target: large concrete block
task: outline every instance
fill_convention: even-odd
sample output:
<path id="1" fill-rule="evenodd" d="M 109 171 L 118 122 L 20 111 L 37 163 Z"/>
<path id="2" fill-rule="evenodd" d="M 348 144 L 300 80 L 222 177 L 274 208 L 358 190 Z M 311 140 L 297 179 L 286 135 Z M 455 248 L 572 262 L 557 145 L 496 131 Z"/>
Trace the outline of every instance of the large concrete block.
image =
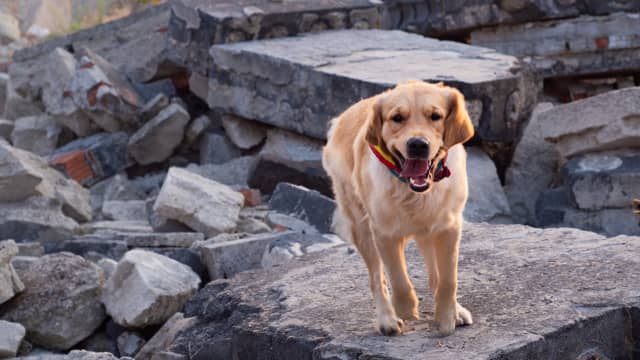
<path id="1" fill-rule="evenodd" d="M 208 50 L 213 44 L 228 43 L 257 39 L 294 36 L 300 33 L 321 31 L 329 29 L 360 28 L 380 28 L 382 19 L 380 2 L 365 0 L 318 0 L 272 1 L 267 0 L 249 1 L 222 0 L 213 2 L 206 0 L 178 0 L 171 3 L 172 11 L 169 26 L 170 59 L 175 62 L 201 74 L 206 74 L 211 63 L 208 57 Z"/>
<path id="2" fill-rule="evenodd" d="M 213 46 L 210 53 L 215 64 L 212 72 L 208 102 L 211 107 L 319 139 L 325 139 L 328 121 L 359 100 L 379 93 L 401 82 L 413 79 L 437 82 L 441 81 L 458 88 L 464 93 L 478 135 L 484 140 L 499 141 L 512 141 L 516 135 L 520 122 L 535 99 L 534 82 L 515 57 L 500 54 L 492 50 L 452 42 L 440 41 L 398 31 L 366 30 L 344 30 L 287 38 Z"/>
<path id="3" fill-rule="evenodd" d="M 561 156 L 567 158 L 575 155 L 619 148 L 640 146 L 640 87 L 633 87 L 607 93 L 556 107 L 541 114 L 541 121 L 549 125 L 544 127 L 542 132 L 545 139 L 556 144 L 556 148 Z"/>
<path id="4" fill-rule="evenodd" d="M 420 308 L 421 320 L 407 322 L 405 335 L 393 338 L 382 337 L 373 331 L 372 321 L 375 313 L 369 289 L 367 270 L 359 255 L 342 248 L 331 250 L 321 256 L 312 256 L 277 267 L 238 274 L 233 279 L 212 281 L 185 305 L 185 316 L 196 316 L 204 326 L 191 326 L 175 339 L 169 350 L 183 354 L 198 352 L 203 359 L 220 359 L 269 357 L 281 360 L 306 359 L 458 359 L 462 360 L 503 359 L 571 359 L 588 350 L 603 359 L 628 356 L 628 339 L 637 339 L 637 333 L 623 325 L 640 321 L 640 297 L 637 287 L 640 264 L 637 260 L 640 238 L 624 236 L 613 238 L 573 229 L 539 229 L 518 225 L 468 224 L 464 225 L 460 251 L 458 300 L 473 313 L 475 322 L 470 326 L 458 328 L 454 335 L 443 338 L 436 335 L 425 267 L 417 247 L 409 245 L 406 254 L 408 268 L 418 294 L 423 296 Z"/>
<path id="5" fill-rule="evenodd" d="M 640 39 L 637 35 L 637 30 L 640 26 L 640 18 L 637 14 L 618 13 L 606 16 L 586 16 L 570 19 L 531 23 L 509 26 L 502 26 L 476 30 L 471 33 L 470 44 L 492 48 L 499 52 L 520 57 L 530 57 L 528 59 L 542 76 L 546 77 L 634 71 L 640 67 Z"/>

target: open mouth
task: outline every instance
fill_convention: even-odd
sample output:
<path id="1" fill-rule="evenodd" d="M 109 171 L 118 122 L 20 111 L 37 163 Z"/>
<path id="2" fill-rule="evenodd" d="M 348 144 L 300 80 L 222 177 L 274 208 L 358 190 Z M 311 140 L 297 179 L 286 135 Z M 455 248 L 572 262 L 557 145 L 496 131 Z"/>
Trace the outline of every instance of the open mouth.
<path id="1" fill-rule="evenodd" d="M 410 188 L 416 192 L 423 192 L 429 190 L 431 183 L 431 175 L 430 168 L 431 161 L 424 159 L 405 159 L 398 151 L 394 151 L 394 155 L 399 158 L 401 166 L 401 171 L 400 176 L 406 179 L 408 179 Z"/>

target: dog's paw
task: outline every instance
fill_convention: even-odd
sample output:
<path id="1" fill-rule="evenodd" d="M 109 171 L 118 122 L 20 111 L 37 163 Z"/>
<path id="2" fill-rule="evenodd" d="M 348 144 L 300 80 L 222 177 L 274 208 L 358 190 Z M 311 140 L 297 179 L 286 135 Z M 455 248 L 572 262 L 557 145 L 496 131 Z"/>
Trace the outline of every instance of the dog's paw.
<path id="1" fill-rule="evenodd" d="M 438 324 L 440 334 L 443 336 L 447 336 L 452 334 L 455 330 L 455 326 L 460 326 L 469 325 L 473 324 L 473 320 L 470 311 L 465 308 L 458 303 L 456 303 L 455 311 L 450 310 L 446 311 L 442 311 L 441 313 L 436 315 L 436 320 Z"/>
<path id="2" fill-rule="evenodd" d="M 381 316 L 378 318 L 376 326 L 378 331 L 383 335 L 388 336 L 394 336 L 402 334 L 404 326 L 403 320 L 395 316 L 391 316 L 387 315 L 388 316 Z"/>
<path id="3" fill-rule="evenodd" d="M 456 325 L 459 326 L 472 325 L 473 323 L 473 319 L 471 314 L 470 311 L 465 308 L 458 303 L 457 308 Z"/>
<path id="4" fill-rule="evenodd" d="M 394 296 L 392 302 L 397 316 L 406 321 L 411 320 L 419 320 L 419 312 L 418 308 L 419 302 L 414 292 L 403 296 Z"/>

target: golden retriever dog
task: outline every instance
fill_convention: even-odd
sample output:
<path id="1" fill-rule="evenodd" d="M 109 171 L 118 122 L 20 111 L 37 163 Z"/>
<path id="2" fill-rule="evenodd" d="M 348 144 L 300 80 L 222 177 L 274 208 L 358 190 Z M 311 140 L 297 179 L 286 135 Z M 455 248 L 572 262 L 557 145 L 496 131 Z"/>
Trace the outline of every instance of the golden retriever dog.
<path id="1" fill-rule="evenodd" d="M 420 81 L 409 81 L 383 93 L 360 101 L 332 120 L 327 143 L 323 150 L 323 165 L 332 180 L 335 197 L 338 205 L 334 219 L 334 228 L 338 234 L 355 245 L 366 264 L 377 317 L 376 328 L 384 335 L 402 334 L 405 320 L 419 319 L 418 300 L 407 272 L 404 252 L 408 239 L 415 239 L 426 264 L 429 276 L 429 285 L 435 304 L 435 320 L 442 335 L 453 334 L 456 325 L 472 324 L 472 314 L 457 302 L 457 279 L 458 249 L 461 236 L 462 214 L 468 195 L 466 167 L 466 152 L 461 144 L 473 136 L 474 129 L 466 109 L 463 95 L 456 89 L 439 84 L 431 84 Z M 383 265 L 388 277 L 392 292 L 390 297 Z"/>

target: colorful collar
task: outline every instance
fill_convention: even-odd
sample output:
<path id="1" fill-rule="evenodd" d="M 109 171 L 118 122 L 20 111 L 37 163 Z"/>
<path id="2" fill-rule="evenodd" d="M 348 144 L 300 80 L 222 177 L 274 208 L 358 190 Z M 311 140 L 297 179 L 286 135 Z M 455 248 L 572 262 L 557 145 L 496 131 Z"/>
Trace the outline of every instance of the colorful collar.
<path id="1" fill-rule="evenodd" d="M 401 169 L 398 165 L 393 157 L 382 149 L 379 145 L 368 144 L 372 152 L 381 163 L 386 167 L 387 167 L 391 174 L 403 182 L 407 182 L 408 180 L 400 175 L 401 173 Z M 434 172 L 434 182 L 438 182 L 447 177 L 450 177 L 451 173 L 449 169 L 446 165 L 447 154 L 445 153 L 444 157 L 439 161 L 437 166 Z M 430 167 L 428 171 L 432 171 Z"/>

